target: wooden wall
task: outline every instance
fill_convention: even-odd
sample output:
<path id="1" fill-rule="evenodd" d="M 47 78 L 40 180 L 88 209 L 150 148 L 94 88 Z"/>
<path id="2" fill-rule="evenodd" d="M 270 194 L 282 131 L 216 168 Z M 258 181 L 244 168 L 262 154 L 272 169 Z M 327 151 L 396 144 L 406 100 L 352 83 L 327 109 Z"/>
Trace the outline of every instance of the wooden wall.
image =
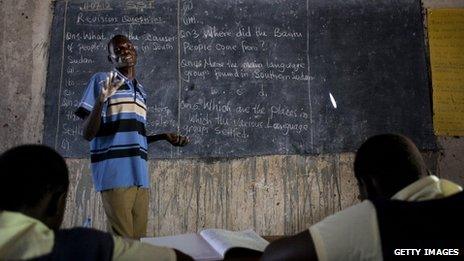
<path id="1" fill-rule="evenodd" d="M 209 227 L 217 227 L 235 230 L 253 228 L 264 235 L 290 234 L 301 230 L 328 215 L 357 202 L 356 183 L 352 174 L 352 154 L 313 157 L 291 156 L 277 156 L 255 157 L 226 161 L 207 162 L 187 160 L 173 161 L 150 161 L 151 184 L 149 226 L 149 234 L 166 235 L 195 231 Z M 88 160 L 68 160 L 72 175 L 65 226 L 80 224 L 88 217 L 92 217 L 96 228 L 105 228 L 104 217 L 99 194 L 92 189 L 91 178 Z"/>

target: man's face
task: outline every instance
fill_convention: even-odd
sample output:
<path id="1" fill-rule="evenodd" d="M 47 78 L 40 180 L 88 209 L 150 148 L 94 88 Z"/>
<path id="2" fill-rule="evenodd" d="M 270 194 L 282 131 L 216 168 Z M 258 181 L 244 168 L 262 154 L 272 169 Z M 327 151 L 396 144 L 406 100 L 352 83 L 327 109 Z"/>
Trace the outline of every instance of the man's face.
<path id="1" fill-rule="evenodd" d="M 116 68 L 131 67 L 136 65 L 137 59 L 137 54 L 133 44 L 127 39 L 123 38 L 119 38 L 109 44 L 109 55 L 112 61 Z"/>
<path id="2" fill-rule="evenodd" d="M 67 192 L 65 192 L 61 194 L 57 203 L 57 213 L 50 218 L 49 224 L 47 224 L 50 228 L 54 230 L 58 230 L 60 227 L 63 221 L 65 209 L 66 207 L 66 202 Z"/>

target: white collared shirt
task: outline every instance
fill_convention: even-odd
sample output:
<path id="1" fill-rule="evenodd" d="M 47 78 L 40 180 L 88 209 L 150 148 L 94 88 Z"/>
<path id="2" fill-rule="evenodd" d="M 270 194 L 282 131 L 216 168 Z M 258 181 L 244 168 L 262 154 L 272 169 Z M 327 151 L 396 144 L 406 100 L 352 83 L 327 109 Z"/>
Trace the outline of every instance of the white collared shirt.
<path id="1" fill-rule="evenodd" d="M 352 261 L 369 260 L 383 260 L 380 235 L 378 224 L 376 209 L 372 202 L 368 200 L 364 201 L 334 214 L 315 224 L 309 228 L 310 233 L 313 240 L 319 261 L 334 260 Z M 395 194 L 392 199 L 407 201 L 418 201 L 434 199 L 446 197 L 462 191 L 462 187 L 452 182 L 431 175 L 418 180 L 409 185 Z"/>

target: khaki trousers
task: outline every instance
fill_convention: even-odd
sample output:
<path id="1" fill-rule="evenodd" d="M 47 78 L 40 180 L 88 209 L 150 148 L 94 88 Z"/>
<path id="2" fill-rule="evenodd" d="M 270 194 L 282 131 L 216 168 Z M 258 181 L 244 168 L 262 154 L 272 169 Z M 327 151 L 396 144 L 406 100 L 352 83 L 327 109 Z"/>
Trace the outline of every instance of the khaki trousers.
<path id="1" fill-rule="evenodd" d="M 149 194 L 149 188 L 133 187 L 123 188 L 119 188 L 102 191 L 101 194 L 103 205 L 108 221 L 108 225 L 112 233 L 120 236 L 134 239 L 138 239 L 146 236 L 148 212 Z"/>

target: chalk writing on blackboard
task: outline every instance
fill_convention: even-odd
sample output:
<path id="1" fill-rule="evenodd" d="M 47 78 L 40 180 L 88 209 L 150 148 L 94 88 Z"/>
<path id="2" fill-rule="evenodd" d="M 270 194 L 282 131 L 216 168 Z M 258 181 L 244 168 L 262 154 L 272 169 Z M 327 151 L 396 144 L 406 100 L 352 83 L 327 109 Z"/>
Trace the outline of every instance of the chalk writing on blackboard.
<path id="1" fill-rule="evenodd" d="M 94 72 L 111 70 L 106 57 L 106 43 L 114 34 L 126 34 L 138 50 L 137 77 L 148 92 L 148 115 L 147 130 L 149 134 L 170 131 L 177 131 L 190 137 L 191 145 L 181 148 L 174 148 L 162 142 L 150 147 L 150 157 L 160 158 L 195 157 L 236 157 L 272 154 L 311 154 L 352 151 L 368 136 L 381 132 L 399 132 L 412 137 L 421 148 L 435 148 L 428 105 L 427 72 L 423 45 L 422 20 L 419 1 L 390 2 L 385 0 L 375 5 L 356 1 L 330 2 L 316 0 L 304 1 L 216 1 L 167 0 L 163 1 L 56 1 L 52 35 L 47 90 L 44 140 L 68 157 L 87 157 L 87 142 L 81 138 L 82 122 L 73 115 L 88 80 Z M 407 103 L 400 97 L 408 97 Z"/>

